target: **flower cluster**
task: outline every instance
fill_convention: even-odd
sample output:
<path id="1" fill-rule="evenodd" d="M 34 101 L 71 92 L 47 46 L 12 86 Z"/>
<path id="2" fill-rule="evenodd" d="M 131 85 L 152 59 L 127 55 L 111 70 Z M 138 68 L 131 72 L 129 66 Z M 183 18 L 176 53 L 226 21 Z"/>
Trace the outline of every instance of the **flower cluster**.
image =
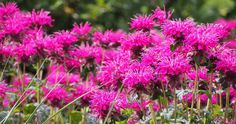
<path id="1" fill-rule="evenodd" d="M 74 106 L 64 112 L 68 112 L 72 109 L 78 111 L 84 111 L 83 115 L 95 116 L 99 119 L 105 119 L 110 122 L 126 120 L 130 123 L 142 123 L 143 120 L 153 116 L 153 121 L 156 120 L 155 116 L 163 116 L 159 118 L 165 119 L 163 113 L 170 109 L 175 108 L 173 113 L 180 114 L 179 110 L 183 109 L 187 112 L 193 113 L 194 110 L 205 108 L 212 109 L 211 104 L 215 106 L 220 106 L 222 110 L 230 108 L 235 111 L 236 92 L 235 88 L 236 76 L 236 58 L 235 43 L 236 39 L 233 33 L 236 27 L 235 20 L 219 20 L 213 23 L 205 24 L 199 24 L 192 19 L 171 19 L 172 12 L 163 10 L 159 7 L 149 15 L 138 15 L 131 19 L 130 26 L 130 31 L 116 30 L 97 31 L 92 29 L 92 25 L 87 22 L 78 24 L 74 24 L 72 29 L 58 31 L 48 34 L 45 27 L 53 26 L 53 20 L 48 11 L 41 10 L 29 12 L 21 11 L 15 3 L 0 4 L 0 66 L 2 70 L 0 88 L 0 110 L 5 110 L 9 107 L 14 106 L 18 98 L 13 96 L 19 96 L 24 95 L 21 104 L 30 104 L 43 99 L 45 104 L 56 110 L 73 101 Z M 229 112 L 224 111 L 228 117 L 229 122 L 234 116 L 235 112 L 230 115 Z M 189 118 L 183 114 L 183 119 Z M 167 120 L 173 120 L 174 115 Z M 179 95 L 179 91 L 184 93 Z"/>

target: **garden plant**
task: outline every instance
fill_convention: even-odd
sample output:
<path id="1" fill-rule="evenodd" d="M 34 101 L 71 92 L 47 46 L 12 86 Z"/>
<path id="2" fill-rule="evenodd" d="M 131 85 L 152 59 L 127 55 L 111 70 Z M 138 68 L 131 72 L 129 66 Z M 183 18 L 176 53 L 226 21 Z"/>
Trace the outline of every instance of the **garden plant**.
<path id="1" fill-rule="evenodd" d="M 158 7 L 149 14 L 135 14 L 128 23 L 130 31 L 108 29 L 104 30 L 93 28 L 91 23 L 85 22 L 71 24 L 71 29 L 48 32 L 55 21 L 49 11 L 41 10 L 23 11 L 14 3 L 9 2 L 0 4 L 0 111 L 0 124 L 62 124 L 66 123 L 75 124 L 133 124 L 142 123 L 159 124 L 163 123 L 194 124 L 236 124 L 236 39 L 235 34 L 236 20 L 219 19 L 212 23 L 196 23 L 193 18 L 173 18 L 174 11 Z"/>

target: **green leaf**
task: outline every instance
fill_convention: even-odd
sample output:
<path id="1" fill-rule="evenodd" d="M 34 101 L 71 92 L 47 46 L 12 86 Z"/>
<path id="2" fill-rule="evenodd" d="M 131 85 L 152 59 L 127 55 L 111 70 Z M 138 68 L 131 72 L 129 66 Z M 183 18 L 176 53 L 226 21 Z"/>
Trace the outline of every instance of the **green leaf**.
<path id="1" fill-rule="evenodd" d="M 37 108 L 32 104 L 34 103 L 29 103 L 31 104 L 26 104 L 24 107 L 24 114 L 27 114 L 25 115 L 30 114 L 35 110 L 33 109 Z"/>
<path id="2" fill-rule="evenodd" d="M 172 52 L 176 49 L 176 45 L 172 44 L 170 45 L 170 49 Z"/>
<path id="3" fill-rule="evenodd" d="M 219 105 L 212 105 L 212 117 L 221 116 L 223 116 L 223 111 L 222 113 L 221 109 Z"/>
<path id="4" fill-rule="evenodd" d="M 122 113 L 129 116 L 133 113 L 133 109 L 125 109 L 120 111 L 122 112 Z"/>
<path id="5" fill-rule="evenodd" d="M 69 115 L 70 120 L 70 124 L 78 124 L 82 119 L 82 113 L 79 111 L 71 111 Z"/>
<path id="6" fill-rule="evenodd" d="M 124 121 L 116 121 L 115 124 L 127 124 L 127 120 L 122 120 Z"/>

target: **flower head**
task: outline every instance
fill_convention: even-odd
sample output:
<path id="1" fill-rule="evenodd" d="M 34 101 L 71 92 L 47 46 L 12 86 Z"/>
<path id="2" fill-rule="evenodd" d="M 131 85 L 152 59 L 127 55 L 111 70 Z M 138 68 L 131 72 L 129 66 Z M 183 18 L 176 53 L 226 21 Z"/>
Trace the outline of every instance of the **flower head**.
<path id="1" fill-rule="evenodd" d="M 97 116 L 101 118 L 105 118 L 107 114 L 110 109 L 111 105 L 114 101 L 115 100 L 115 101 L 114 107 L 112 112 L 114 113 L 118 113 L 119 114 L 123 107 L 124 108 L 125 108 L 127 104 L 127 100 L 125 94 L 121 93 L 116 100 L 115 99 L 116 97 L 117 92 L 112 92 L 114 91 L 109 92 L 105 91 L 98 91 L 92 96 L 92 100 L 89 102 L 91 102 L 90 107 L 93 113 L 97 115 Z"/>
<path id="2" fill-rule="evenodd" d="M 160 6 L 159 8 L 158 6 L 153 12 L 152 16 L 153 18 L 153 19 L 157 20 L 156 23 L 160 25 L 162 24 L 170 18 L 172 14 L 170 11 L 166 12 L 165 10 L 161 10 Z"/>
<path id="3" fill-rule="evenodd" d="M 42 10 L 41 10 L 37 12 L 34 10 L 33 10 L 31 14 L 31 15 L 30 19 L 32 24 L 37 24 L 41 26 L 46 25 L 52 26 L 50 25 L 52 25 L 52 21 L 53 21 L 51 16 L 49 16 L 49 14 L 50 12 Z"/>
<path id="4" fill-rule="evenodd" d="M 17 5 L 15 4 L 17 3 L 12 3 L 11 2 L 4 4 L 2 3 L 0 6 L 0 18 L 4 17 L 5 15 L 9 15 L 13 14 L 20 11 L 19 10 L 19 9 Z"/>
<path id="5" fill-rule="evenodd" d="M 119 47 L 121 40 L 121 38 L 125 37 L 125 33 L 121 30 L 116 31 L 108 30 L 103 33 L 101 32 L 95 32 L 93 35 L 93 41 L 97 43 L 98 42 L 102 45 L 113 46 L 118 45 Z"/>
<path id="6" fill-rule="evenodd" d="M 225 72 L 225 73 L 230 71 L 236 73 L 236 52 L 234 50 L 225 48 L 226 49 L 224 49 L 217 54 L 218 61 L 216 61 L 216 69 L 221 71 Z"/>
<path id="7" fill-rule="evenodd" d="M 60 87 L 56 87 L 55 89 L 51 89 L 44 87 L 42 89 L 44 93 L 45 96 L 47 96 L 46 99 L 51 102 L 52 106 L 58 107 L 59 105 L 59 107 L 65 103 L 69 96 L 69 95 L 64 88 Z"/>
<path id="8" fill-rule="evenodd" d="M 169 20 L 167 21 L 161 26 L 164 34 L 168 36 L 173 36 L 171 37 L 178 38 L 183 37 L 187 35 L 193 31 L 195 27 L 196 24 L 192 21 L 194 20 L 188 19 L 183 21 L 179 20 L 175 21 Z"/>
<path id="9" fill-rule="evenodd" d="M 129 66 L 127 72 L 123 75 L 125 75 L 125 77 L 123 81 L 125 87 L 136 88 L 139 90 L 141 90 L 138 88 L 144 88 L 151 83 L 151 80 L 154 79 L 153 76 L 154 72 L 152 68 L 151 67 L 142 65 L 142 63 L 136 62 L 134 63 L 133 64 Z"/>
<path id="10" fill-rule="evenodd" d="M 146 33 L 141 31 L 137 31 L 135 32 L 130 34 L 125 38 L 122 40 L 122 47 L 125 49 L 131 49 L 137 47 L 141 47 L 148 46 L 152 44 L 152 40 L 148 34 L 149 33 Z"/>
<path id="11" fill-rule="evenodd" d="M 147 16 L 137 15 L 139 16 L 135 16 L 135 18 L 132 18 L 132 20 L 130 24 L 131 29 L 142 30 L 149 30 L 153 28 L 154 24 L 153 20 L 151 16 Z"/>
<path id="12" fill-rule="evenodd" d="M 86 23 L 82 24 L 84 23 L 80 23 L 79 26 L 76 22 L 73 26 L 73 28 L 71 32 L 72 32 L 79 36 L 79 37 L 88 35 L 90 32 L 92 28 L 90 24 L 87 22 Z"/>
<path id="13" fill-rule="evenodd" d="M 99 70 L 97 75 L 97 79 L 103 84 L 105 84 L 109 87 L 113 87 L 117 88 L 117 85 L 124 79 L 124 75 L 127 69 L 131 63 L 130 56 L 129 52 L 118 52 L 111 57 L 114 57 L 109 59 L 105 61 L 104 60 L 104 65 L 101 66 Z"/>

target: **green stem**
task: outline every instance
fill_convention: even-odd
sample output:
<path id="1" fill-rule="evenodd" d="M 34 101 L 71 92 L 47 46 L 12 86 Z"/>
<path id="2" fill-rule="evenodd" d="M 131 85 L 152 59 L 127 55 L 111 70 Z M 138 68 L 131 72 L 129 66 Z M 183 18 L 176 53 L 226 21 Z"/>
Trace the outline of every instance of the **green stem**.
<path id="1" fill-rule="evenodd" d="M 153 124 L 157 124 L 156 114 L 154 110 L 153 109 L 153 103 L 149 103 L 149 109 L 150 109 L 153 121 Z"/>
<path id="2" fill-rule="evenodd" d="M 118 92 L 115 97 L 113 102 L 112 103 L 107 115 L 105 119 L 104 124 L 106 124 L 107 120 L 108 122 L 109 115 L 110 115 L 115 104 L 117 99 L 119 96 L 123 88 L 123 82 L 121 86 L 122 87 L 120 87 Z"/>
<path id="3" fill-rule="evenodd" d="M 196 75 L 194 83 L 193 97 L 192 98 L 191 105 L 190 114 L 189 123 L 191 123 L 193 114 L 194 101 L 197 93 L 198 87 L 198 66 L 199 65 L 195 64 L 196 71 Z"/>
<path id="4" fill-rule="evenodd" d="M 30 82 L 27 86 L 25 90 L 18 100 L 16 102 L 8 113 L 7 115 L 0 123 L 0 124 L 4 123 L 2 124 L 6 123 L 6 122 L 9 118 L 12 112 L 15 110 L 16 106 L 20 106 L 18 104 L 22 103 L 20 101 L 26 93 L 26 92 L 33 83 L 33 81 L 32 81 L 36 76 L 39 72 L 37 71 L 36 73 Z M 39 67 L 42 68 L 43 64 L 44 64 L 46 60 L 45 58 L 41 66 Z"/>
<path id="5" fill-rule="evenodd" d="M 176 124 L 177 114 L 177 103 L 176 92 L 176 88 L 174 88 L 174 114 L 175 122 Z"/>
<path id="6" fill-rule="evenodd" d="M 85 96 L 90 93 L 102 87 L 103 86 L 105 85 L 102 85 L 89 91 L 83 94 L 72 101 L 64 106 L 55 113 L 45 120 L 42 124 L 46 124 L 47 122 L 53 118 L 58 114 L 71 105 L 78 100 L 84 96 Z"/>
<path id="7" fill-rule="evenodd" d="M 164 97 L 164 100 L 165 98 L 166 102 L 163 102 L 167 104 L 164 104 L 166 109 L 168 106 L 168 99 L 165 92 L 164 84 L 162 82 L 161 84 Z M 168 109 L 167 110 L 168 112 Z"/>
<path id="8" fill-rule="evenodd" d="M 230 101 L 230 88 L 229 86 L 226 90 L 226 106 L 225 117 L 224 121 L 225 119 L 225 124 L 227 120 L 229 115 L 229 110 L 228 112 Z"/>
<path id="9" fill-rule="evenodd" d="M 31 114 L 29 118 L 27 119 L 26 124 L 28 123 L 33 119 L 34 115 L 39 108 L 44 102 L 51 93 L 58 85 L 66 75 L 62 75 L 64 76 L 55 84 L 54 85 L 52 89 L 47 93 L 45 97 L 43 97 L 43 98 L 39 104 L 34 110 Z M 72 71 L 73 69 L 73 68 L 69 70 L 68 73 Z"/>
<path id="10" fill-rule="evenodd" d="M 2 81 L 5 70 L 9 61 L 10 57 L 8 57 L 3 69 L 1 73 L 0 80 L 1 81 Z"/>
<path id="11" fill-rule="evenodd" d="M 212 81 L 212 73 L 210 73 L 210 80 L 209 84 L 210 82 L 209 86 L 209 90 L 210 98 L 208 98 L 207 107 L 208 112 L 211 107 L 212 101 L 211 103 L 212 99 L 212 84 L 213 86 Z"/>

